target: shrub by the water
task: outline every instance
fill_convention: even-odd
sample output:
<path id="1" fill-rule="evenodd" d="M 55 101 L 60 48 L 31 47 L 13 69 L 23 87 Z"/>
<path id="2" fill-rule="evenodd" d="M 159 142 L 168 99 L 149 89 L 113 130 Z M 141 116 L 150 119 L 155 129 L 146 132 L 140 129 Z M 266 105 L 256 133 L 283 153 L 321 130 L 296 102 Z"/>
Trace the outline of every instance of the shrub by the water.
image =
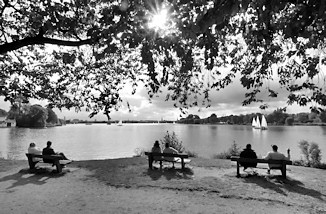
<path id="1" fill-rule="evenodd" d="M 184 153 L 185 151 L 185 149 L 181 140 L 180 142 L 179 140 L 176 135 L 174 131 L 171 135 L 168 131 L 167 131 L 165 136 L 160 140 L 161 144 L 161 147 L 164 148 L 165 148 L 165 144 L 168 143 L 169 143 L 169 145 L 175 149 L 180 153 Z"/>
<path id="2" fill-rule="evenodd" d="M 139 157 L 144 156 L 145 152 L 146 151 L 142 148 L 137 148 L 134 150 L 135 154 L 134 157 Z"/>
<path id="3" fill-rule="evenodd" d="M 299 142 L 299 148 L 300 148 L 304 158 L 299 161 L 295 161 L 295 163 L 293 164 L 299 165 L 311 167 L 320 168 L 324 168 L 326 164 L 322 164 L 321 161 L 321 151 L 319 148 L 318 144 L 313 142 L 309 143 L 308 141 L 304 140 L 303 140 Z"/>
<path id="4" fill-rule="evenodd" d="M 240 154 L 240 149 L 234 140 L 231 146 L 228 151 L 227 151 L 214 155 L 213 158 L 218 159 L 230 159 L 232 155 L 233 156 L 239 156 Z"/>
<path id="5" fill-rule="evenodd" d="M 175 149 L 180 153 L 184 153 L 188 154 L 189 157 L 197 157 L 197 153 L 186 150 L 184 146 L 183 147 L 183 142 L 179 140 L 175 132 L 171 132 L 173 133 L 171 134 L 167 131 L 165 136 L 160 140 L 161 146 L 161 148 L 165 148 L 165 144 L 168 143 L 169 143 L 169 145 Z"/>

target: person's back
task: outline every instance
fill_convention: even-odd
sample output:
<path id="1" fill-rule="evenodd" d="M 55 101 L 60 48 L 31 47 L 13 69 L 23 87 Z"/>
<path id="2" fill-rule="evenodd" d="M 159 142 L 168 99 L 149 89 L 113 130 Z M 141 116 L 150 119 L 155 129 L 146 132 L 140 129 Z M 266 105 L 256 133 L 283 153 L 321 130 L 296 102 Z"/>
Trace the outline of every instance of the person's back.
<path id="1" fill-rule="evenodd" d="M 51 155 L 55 154 L 54 150 L 50 147 L 45 147 L 42 152 L 43 155 Z"/>
<path id="2" fill-rule="evenodd" d="M 155 141 L 154 145 L 153 146 L 151 151 L 154 153 L 162 153 L 162 151 L 158 141 Z M 154 158 L 152 159 L 156 160 L 160 160 L 161 158 L 161 156 L 154 156 Z"/>
<path id="3" fill-rule="evenodd" d="M 28 153 L 31 154 L 41 155 L 42 153 L 42 152 L 39 148 L 38 149 L 34 143 L 31 143 L 28 149 Z"/>
<path id="4" fill-rule="evenodd" d="M 33 142 L 31 143 L 30 144 L 30 145 L 28 149 L 28 153 L 31 154 L 42 155 L 42 151 L 37 147 L 36 146 L 34 142 Z M 37 162 L 41 160 L 42 159 L 38 158 L 34 157 L 33 160 L 33 162 Z"/>
<path id="5" fill-rule="evenodd" d="M 288 157 L 287 157 L 283 154 L 278 152 L 278 147 L 275 145 L 272 146 L 273 150 L 273 151 L 267 153 L 267 156 L 263 159 L 270 160 L 290 160 L 290 152 L 288 149 Z M 275 168 L 279 168 L 283 165 L 279 164 L 269 164 L 269 168 L 271 169 Z"/>
<path id="6" fill-rule="evenodd" d="M 251 149 L 251 145 L 249 144 L 247 144 L 246 148 L 240 153 L 240 157 L 243 158 L 247 158 L 256 159 L 257 157 L 256 153 Z M 249 167 L 256 167 L 257 165 L 257 163 L 240 163 L 244 168 L 244 170 Z"/>
<path id="7" fill-rule="evenodd" d="M 178 152 L 177 150 L 169 146 L 169 143 L 166 143 L 165 145 L 166 147 L 163 151 L 163 153 L 168 153 L 177 154 Z M 171 161 L 175 161 L 175 158 L 173 157 L 165 157 L 166 160 Z"/>
<path id="8" fill-rule="evenodd" d="M 153 153 L 162 153 L 162 151 L 160 147 L 153 147 L 152 150 Z"/>
<path id="9" fill-rule="evenodd" d="M 42 152 L 43 155 L 52 155 L 56 154 L 52 148 L 51 149 L 51 144 L 52 144 L 49 140 L 47 143 L 47 147 L 44 148 Z M 53 160 L 49 159 L 43 158 L 43 161 L 46 163 L 53 163 Z"/>

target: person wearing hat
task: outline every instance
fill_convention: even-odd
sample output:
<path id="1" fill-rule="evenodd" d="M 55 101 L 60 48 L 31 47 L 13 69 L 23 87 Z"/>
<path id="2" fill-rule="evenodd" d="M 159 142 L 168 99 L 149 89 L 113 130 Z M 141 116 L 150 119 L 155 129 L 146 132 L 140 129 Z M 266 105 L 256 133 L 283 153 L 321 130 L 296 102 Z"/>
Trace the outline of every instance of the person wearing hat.
<path id="1" fill-rule="evenodd" d="M 257 159 L 257 156 L 254 150 L 251 149 L 251 144 L 247 144 L 245 149 L 240 153 L 240 157 L 242 158 L 246 158 Z M 250 163 L 244 162 L 240 162 L 240 165 L 244 167 L 244 171 L 248 168 L 252 167 L 256 167 L 257 165 L 257 163 Z"/>
<path id="2" fill-rule="evenodd" d="M 264 157 L 264 159 L 269 160 L 271 159 L 276 160 L 290 160 L 290 149 L 287 150 L 288 157 L 287 157 L 283 154 L 278 152 L 278 146 L 276 145 L 272 145 L 272 147 L 273 151 L 268 152 L 266 157 Z M 270 173 L 270 169 L 280 169 L 281 167 L 281 165 L 279 164 L 269 164 L 269 168 L 267 172 L 269 175 Z"/>

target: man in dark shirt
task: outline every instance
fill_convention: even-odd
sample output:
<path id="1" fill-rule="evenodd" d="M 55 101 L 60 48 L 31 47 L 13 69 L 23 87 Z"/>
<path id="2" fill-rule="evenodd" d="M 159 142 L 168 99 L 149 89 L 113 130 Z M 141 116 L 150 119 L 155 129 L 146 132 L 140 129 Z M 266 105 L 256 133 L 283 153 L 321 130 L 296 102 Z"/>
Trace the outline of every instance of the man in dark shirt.
<path id="1" fill-rule="evenodd" d="M 256 153 L 251 149 L 251 144 L 247 144 L 245 149 L 240 153 L 240 157 L 243 158 L 247 158 L 256 159 L 257 157 Z M 249 167 L 256 167 L 257 165 L 257 163 L 250 163 L 244 162 L 239 164 L 244 167 L 244 171 L 245 170 Z"/>
<path id="2" fill-rule="evenodd" d="M 62 153 L 55 153 L 51 146 L 52 144 L 52 142 L 51 141 L 47 141 L 47 147 L 44 148 L 42 152 L 43 155 L 61 155 L 63 160 L 68 160 L 68 158 L 66 158 L 66 156 Z M 44 157 L 43 161 L 46 163 L 53 163 L 53 160 L 49 159 L 45 159 Z"/>

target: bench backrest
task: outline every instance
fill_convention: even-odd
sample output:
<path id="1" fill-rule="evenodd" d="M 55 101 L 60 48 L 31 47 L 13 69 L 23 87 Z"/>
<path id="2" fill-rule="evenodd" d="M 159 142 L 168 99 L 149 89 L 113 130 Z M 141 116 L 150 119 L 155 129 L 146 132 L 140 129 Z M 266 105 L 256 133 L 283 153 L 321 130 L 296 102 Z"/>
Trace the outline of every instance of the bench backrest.
<path id="1" fill-rule="evenodd" d="M 250 163 L 262 163 L 277 164 L 281 164 L 292 165 L 292 161 L 286 160 L 276 160 L 268 159 L 270 160 L 262 159 L 255 159 L 245 158 L 235 157 L 231 157 L 231 161 L 245 162 Z"/>
<path id="2" fill-rule="evenodd" d="M 184 154 L 178 153 L 179 154 L 167 153 L 159 153 L 149 152 L 145 152 L 145 155 L 151 156 L 155 157 L 153 156 L 169 157 L 175 157 L 186 158 L 190 157 L 186 154 Z"/>
<path id="3" fill-rule="evenodd" d="M 62 156 L 58 155 L 41 155 L 26 153 L 26 156 L 29 158 L 35 158 L 33 157 L 40 158 L 48 159 L 57 160 L 62 160 L 63 158 Z"/>

